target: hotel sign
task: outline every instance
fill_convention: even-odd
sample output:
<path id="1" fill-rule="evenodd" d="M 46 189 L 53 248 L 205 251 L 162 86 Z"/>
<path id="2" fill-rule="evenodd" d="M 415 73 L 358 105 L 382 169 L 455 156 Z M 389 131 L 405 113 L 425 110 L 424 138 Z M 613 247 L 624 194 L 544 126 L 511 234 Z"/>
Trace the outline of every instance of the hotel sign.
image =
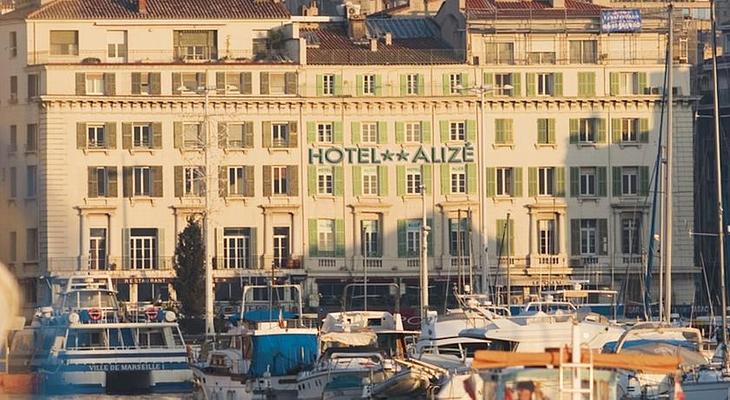
<path id="1" fill-rule="evenodd" d="M 641 31 L 641 14 L 639 9 L 623 9 L 621 10 L 613 10 L 601 11 L 601 28 L 602 32 L 611 33 L 637 32 Z"/>
<path id="2" fill-rule="evenodd" d="M 383 164 L 391 162 L 412 163 L 432 163 L 436 164 L 451 163 L 467 163 L 474 162 L 474 148 L 471 143 L 467 143 L 462 146 L 435 146 L 429 147 L 421 146 L 415 150 L 409 150 L 402 148 L 396 151 L 371 147 L 330 147 L 308 148 L 308 158 L 309 164 Z"/>

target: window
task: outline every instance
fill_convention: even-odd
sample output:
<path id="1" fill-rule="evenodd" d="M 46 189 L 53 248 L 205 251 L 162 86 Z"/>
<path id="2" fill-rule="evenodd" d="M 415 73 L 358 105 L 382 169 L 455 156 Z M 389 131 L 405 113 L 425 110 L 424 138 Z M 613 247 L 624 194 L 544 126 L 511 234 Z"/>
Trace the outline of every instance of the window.
<path id="1" fill-rule="evenodd" d="M 107 263 L 107 247 L 106 243 L 107 233 L 105 228 L 91 228 L 89 232 L 89 269 L 96 270 L 106 269 Z"/>
<path id="2" fill-rule="evenodd" d="M 596 196 L 596 172 L 595 168 L 590 167 L 588 168 L 580 168 L 579 172 L 580 182 L 579 180 L 580 188 L 580 196 Z"/>
<path id="3" fill-rule="evenodd" d="M 12 231 L 10 232 L 9 233 L 9 262 L 13 262 L 17 261 L 17 233 L 16 231 Z"/>
<path id="4" fill-rule="evenodd" d="M 621 95 L 630 95 L 639 94 L 639 89 L 638 74 L 629 72 L 622 72 L 618 73 L 619 93 Z"/>
<path id="5" fill-rule="evenodd" d="M 539 254 L 544 255 L 551 255 L 556 254 L 555 240 L 556 236 L 555 226 L 555 220 L 549 219 L 551 220 L 538 220 L 538 250 Z"/>
<path id="6" fill-rule="evenodd" d="M 586 143 L 596 143 L 596 120 L 588 118 L 584 118 L 579 120 L 579 142 Z"/>
<path id="7" fill-rule="evenodd" d="M 333 168 L 328 166 L 329 167 L 317 167 L 317 193 L 321 195 L 334 195 L 334 177 Z"/>
<path id="8" fill-rule="evenodd" d="M 78 31 L 68 31 L 52 30 L 50 33 L 50 55 L 78 55 Z"/>
<path id="9" fill-rule="evenodd" d="M 9 131 L 10 135 L 9 143 L 9 147 L 8 151 L 11 152 L 16 152 L 18 147 L 17 136 L 17 125 L 10 125 Z"/>
<path id="10" fill-rule="evenodd" d="M 407 74 L 406 77 L 406 94 L 409 95 L 416 95 L 420 93 L 418 93 L 419 79 L 419 75 L 417 74 Z"/>
<path id="11" fill-rule="evenodd" d="M 260 60 L 268 58 L 270 51 L 271 47 L 271 43 L 270 38 L 266 37 L 267 33 L 265 32 L 257 32 L 263 37 L 256 37 L 252 39 L 252 48 L 255 60 Z"/>
<path id="12" fill-rule="evenodd" d="M 183 147 L 190 149 L 198 148 L 202 148 L 204 143 L 201 134 L 201 125 L 197 123 L 192 124 L 183 124 Z"/>
<path id="13" fill-rule="evenodd" d="M 623 196 L 630 195 L 638 195 L 638 168 L 634 167 L 622 167 L 621 170 L 621 192 Z"/>
<path id="14" fill-rule="evenodd" d="M 466 138 L 465 122 L 449 122 L 449 141 L 464 141 Z"/>
<path id="15" fill-rule="evenodd" d="M 501 196 L 512 196 L 513 192 L 512 185 L 513 185 L 512 168 L 496 168 L 496 195 Z"/>
<path id="16" fill-rule="evenodd" d="M 18 98 L 18 81 L 17 76 L 10 76 L 10 94 L 9 99 L 11 103 L 13 103 L 17 102 Z"/>
<path id="17" fill-rule="evenodd" d="M 8 48 L 10 57 L 16 57 L 17 55 L 17 32 L 13 31 L 12 31 L 10 32 L 9 33 L 9 46 Z"/>
<path id="18" fill-rule="evenodd" d="M 322 220 L 318 220 L 317 228 L 318 246 L 318 250 L 320 253 L 325 252 L 329 252 L 334 253 L 335 247 L 335 240 L 334 236 L 335 228 L 335 221 L 328 219 L 324 219 Z"/>
<path id="19" fill-rule="evenodd" d="M 143 94 L 147 95 L 150 94 L 150 73 L 140 73 L 139 76 L 139 94 Z"/>
<path id="20" fill-rule="evenodd" d="M 152 148 L 152 138 L 150 126 L 149 124 L 135 124 L 132 131 L 133 135 L 133 148 Z"/>
<path id="21" fill-rule="evenodd" d="M 194 73 L 181 73 L 181 79 L 182 87 L 182 91 L 193 92 L 197 92 L 201 86 L 204 86 L 204 82 L 200 80 L 203 79 L 202 74 Z M 178 89 L 177 87 L 172 89 Z"/>
<path id="22" fill-rule="evenodd" d="M 449 218 L 449 245 L 450 255 L 455 256 L 467 256 L 470 254 L 469 237 L 469 220 L 466 218 Z"/>
<path id="23" fill-rule="evenodd" d="M 538 196 L 554 196 L 554 177 L 555 169 L 552 167 L 542 167 L 538 169 Z"/>
<path id="24" fill-rule="evenodd" d="M 39 82 L 37 74 L 29 74 L 27 77 L 27 95 L 28 99 L 33 99 L 39 95 Z"/>
<path id="25" fill-rule="evenodd" d="M 378 140 L 378 127 L 377 123 L 373 122 L 365 122 L 361 124 L 361 139 L 362 143 L 367 144 L 377 144 Z"/>
<path id="26" fill-rule="evenodd" d="M 621 121 L 621 142 L 638 142 L 639 119 L 633 118 L 622 118 Z"/>
<path id="27" fill-rule="evenodd" d="M 285 148 L 289 146 L 289 127 L 288 123 L 272 123 L 272 143 L 273 147 L 278 148 Z"/>
<path id="28" fill-rule="evenodd" d="M 569 54 L 570 63 L 577 63 L 581 64 L 590 63 L 597 63 L 597 40 L 571 40 L 570 43 L 570 56 Z"/>
<path id="29" fill-rule="evenodd" d="M 99 197 L 106 197 L 108 194 L 109 176 L 108 178 L 107 168 L 103 167 L 97 167 L 94 172 L 95 172 L 96 188 L 98 198 Z"/>
<path id="30" fill-rule="evenodd" d="M 622 229 L 621 247 L 623 254 L 640 254 L 641 245 L 640 230 L 640 218 L 625 217 L 621 219 Z"/>
<path id="31" fill-rule="evenodd" d="M 375 75 L 371 74 L 367 74 L 369 75 L 363 75 L 362 85 L 362 93 L 365 95 L 374 95 L 375 93 Z"/>
<path id="32" fill-rule="evenodd" d="M 379 220 L 363 220 L 361 223 L 363 238 L 362 236 L 363 255 L 367 257 L 379 256 Z"/>
<path id="33" fill-rule="evenodd" d="M 187 60 L 208 60 L 217 58 L 217 32 L 212 30 L 200 30 L 196 31 L 173 31 L 173 37 L 174 49 L 176 58 Z"/>
<path id="34" fill-rule="evenodd" d="M 34 261 L 38 259 L 38 232 L 36 228 L 31 228 L 26 230 L 26 261 Z"/>
<path id="35" fill-rule="evenodd" d="M 151 196 L 151 172 L 149 167 L 134 167 L 132 176 L 133 180 L 133 196 Z"/>
<path id="36" fill-rule="evenodd" d="M 450 178 L 451 186 L 451 193 L 457 194 L 460 193 L 466 193 L 466 173 L 465 166 L 460 165 L 458 166 L 451 166 L 451 174 Z"/>
<path id="37" fill-rule="evenodd" d="M 554 91 L 554 74 L 550 73 L 537 73 L 536 76 L 536 88 L 538 96 L 553 96 L 555 92 Z"/>
<path id="38" fill-rule="evenodd" d="M 36 198 L 37 184 L 37 166 L 26 166 L 26 198 L 31 199 Z"/>
<path id="39" fill-rule="evenodd" d="M 26 139 L 25 150 L 28 152 L 35 152 L 37 149 L 37 124 L 27 124 L 26 131 Z"/>
<path id="40" fill-rule="evenodd" d="M 183 167 L 183 195 L 186 196 L 196 196 L 195 197 L 204 195 L 205 179 L 205 175 L 201 167 L 193 166 L 191 167 Z"/>
<path id="41" fill-rule="evenodd" d="M 406 167 L 406 194 L 421 194 L 422 179 L 421 168 L 419 167 Z"/>
<path id="42" fill-rule="evenodd" d="M 580 255 L 595 255 L 597 252 L 597 223 L 596 219 L 580 219 Z"/>
<path id="43" fill-rule="evenodd" d="M 223 248 L 224 254 L 223 267 L 227 269 L 238 269 L 249 268 L 249 263 L 251 248 L 251 232 L 250 228 L 224 228 L 223 237 Z"/>
<path id="44" fill-rule="evenodd" d="M 292 93 L 287 92 L 287 75 L 293 76 L 292 81 L 296 87 L 296 73 L 268 73 L 269 86 L 268 87 L 268 94 L 282 95 L 285 94 L 296 94 L 296 89 L 293 89 Z"/>
<path id="45" fill-rule="evenodd" d="M 449 74 L 448 79 L 449 77 L 449 90 L 450 94 L 460 94 L 464 87 L 464 82 L 462 82 L 462 75 L 458 73 Z"/>
<path id="46" fill-rule="evenodd" d="M 323 94 L 326 95 L 334 95 L 335 93 L 335 75 L 333 74 L 325 74 L 327 75 L 323 75 Z"/>
<path id="47" fill-rule="evenodd" d="M 105 130 L 104 125 L 87 125 L 87 148 L 105 148 L 106 144 Z"/>
<path id="48" fill-rule="evenodd" d="M 244 148 L 245 142 L 245 123 L 230 123 L 226 125 L 226 144 L 228 148 Z"/>
<path id="49" fill-rule="evenodd" d="M 409 256 L 416 256 L 420 254 L 421 250 L 421 220 L 408 220 L 406 226 L 406 251 Z"/>
<path id="50" fill-rule="evenodd" d="M 494 75 L 494 94 L 498 96 L 513 96 L 512 79 L 512 73 L 499 73 Z"/>
<path id="51" fill-rule="evenodd" d="M 288 194 L 288 183 L 287 166 L 273 166 L 272 171 L 273 181 L 272 179 L 273 188 L 272 193 L 276 195 L 284 195 Z"/>
<path id="52" fill-rule="evenodd" d="M 151 269 L 156 267 L 156 258 L 158 253 L 157 242 L 158 230 L 155 228 L 130 228 L 129 249 L 129 265 L 131 269 Z"/>
<path id="53" fill-rule="evenodd" d="M 422 142 L 422 137 L 421 124 L 418 122 L 406 122 L 404 126 L 405 132 L 405 141 L 411 143 L 418 143 Z"/>
<path id="54" fill-rule="evenodd" d="M 91 95 L 104 95 L 104 83 L 103 74 L 99 74 L 87 73 L 85 76 L 85 82 L 86 94 Z"/>
<path id="55" fill-rule="evenodd" d="M 551 144 L 555 144 L 554 130 L 555 124 L 555 120 L 546 118 L 538 118 L 537 123 L 538 139 L 537 143 L 543 145 Z"/>
<path id="56" fill-rule="evenodd" d="M 317 123 L 317 139 L 319 143 L 333 143 L 334 139 L 334 131 L 332 123 Z"/>
<path id="57" fill-rule="evenodd" d="M 17 197 L 17 171 L 16 167 L 10 167 L 9 171 L 10 177 L 9 176 L 10 192 L 10 198 L 12 199 Z"/>
<path id="58" fill-rule="evenodd" d="M 362 181 L 363 189 L 362 191 L 363 195 L 378 195 L 378 174 L 377 167 L 362 167 Z"/>
<path id="59" fill-rule="evenodd" d="M 245 192 L 244 167 L 242 166 L 233 166 L 228 168 L 228 196 L 243 196 Z"/>
<path id="60" fill-rule="evenodd" d="M 555 52 L 547 51 L 541 52 L 528 52 L 528 64 L 556 64 L 556 59 Z"/>
<path id="61" fill-rule="evenodd" d="M 486 64 L 514 64 L 514 43 L 487 43 L 485 47 L 486 47 Z"/>
<path id="62" fill-rule="evenodd" d="M 241 93 L 240 87 L 241 85 L 241 78 L 239 73 L 227 72 L 225 74 L 225 93 Z"/>
<path id="63" fill-rule="evenodd" d="M 127 31 L 107 31 L 107 56 L 110 61 L 124 61 L 127 56 L 127 46 L 126 41 Z"/>

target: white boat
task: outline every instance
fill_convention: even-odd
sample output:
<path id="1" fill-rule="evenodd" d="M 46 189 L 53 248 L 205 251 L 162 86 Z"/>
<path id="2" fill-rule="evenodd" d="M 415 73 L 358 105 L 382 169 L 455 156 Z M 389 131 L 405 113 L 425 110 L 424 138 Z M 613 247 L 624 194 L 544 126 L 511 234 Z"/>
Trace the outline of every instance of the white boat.
<path id="1" fill-rule="evenodd" d="M 196 383 L 206 399 L 212 400 L 235 399 L 240 400 L 278 398 L 276 399 L 295 398 L 297 393 L 297 373 L 311 366 L 318 354 L 317 339 L 319 330 L 303 326 L 302 315 L 301 286 L 288 285 L 246 286 L 243 291 L 243 300 L 240 325 L 219 336 L 202 351 L 203 360 L 192 364 Z M 252 306 L 245 300 L 257 289 L 267 289 L 273 292 L 290 291 L 294 300 L 289 302 L 280 302 L 276 305 L 280 309 L 255 309 L 262 304 Z M 295 312 L 283 310 L 292 304 Z"/>
<path id="2" fill-rule="evenodd" d="M 39 382 L 39 394 L 98 394 L 183 393 L 192 391 L 192 373 L 188 365 L 187 351 L 177 323 L 175 313 L 152 306 L 146 309 L 144 315 L 128 315 L 120 309 L 110 276 L 89 276 L 69 277 L 65 290 L 61 295 L 57 307 L 41 309 L 34 321 L 39 333 L 41 350 L 35 357 Z"/>

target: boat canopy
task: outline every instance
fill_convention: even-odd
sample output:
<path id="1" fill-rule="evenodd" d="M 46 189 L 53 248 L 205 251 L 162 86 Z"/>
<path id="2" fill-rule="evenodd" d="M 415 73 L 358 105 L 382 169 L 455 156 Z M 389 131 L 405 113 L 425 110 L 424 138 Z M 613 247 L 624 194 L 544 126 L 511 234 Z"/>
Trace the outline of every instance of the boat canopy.
<path id="1" fill-rule="evenodd" d="M 346 346 L 364 346 L 375 345 L 377 342 L 377 334 L 373 331 L 362 331 L 358 332 L 331 332 L 325 333 L 320 336 L 320 340 L 324 343 L 333 344 L 338 344 Z"/>

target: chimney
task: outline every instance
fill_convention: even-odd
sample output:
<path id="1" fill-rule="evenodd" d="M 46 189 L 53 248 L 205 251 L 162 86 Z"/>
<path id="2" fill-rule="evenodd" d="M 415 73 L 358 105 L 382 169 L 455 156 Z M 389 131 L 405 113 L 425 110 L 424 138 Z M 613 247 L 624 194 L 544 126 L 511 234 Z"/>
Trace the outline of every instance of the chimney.
<path id="1" fill-rule="evenodd" d="M 348 31 L 350 39 L 354 42 L 361 42 L 367 40 L 367 29 L 365 24 L 365 20 L 364 16 L 358 14 L 354 14 L 349 17 L 348 22 Z"/>
<path id="2" fill-rule="evenodd" d="M 369 41 L 370 47 L 370 51 L 372 52 L 376 52 L 378 49 L 378 40 L 374 38 L 371 38 Z"/>
<path id="3" fill-rule="evenodd" d="M 392 45 L 392 33 L 390 32 L 386 32 L 384 36 L 385 45 L 390 46 Z"/>
<path id="4" fill-rule="evenodd" d="M 549 0 L 549 5 L 554 9 L 565 9 L 565 0 Z"/>
<path id="5" fill-rule="evenodd" d="M 138 13 L 143 14 L 147 14 L 147 0 L 138 0 Z"/>

